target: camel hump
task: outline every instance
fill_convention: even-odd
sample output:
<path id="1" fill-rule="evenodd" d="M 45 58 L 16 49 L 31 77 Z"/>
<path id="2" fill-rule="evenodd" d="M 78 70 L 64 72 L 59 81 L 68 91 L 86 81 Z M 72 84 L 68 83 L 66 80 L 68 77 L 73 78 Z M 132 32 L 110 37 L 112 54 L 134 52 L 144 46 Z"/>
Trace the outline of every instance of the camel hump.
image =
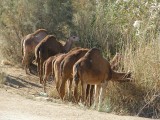
<path id="1" fill-rule="evenodd" d="M 97 48 L 93 48 L 91 49 L 86 53 L 85 57 L 88 57 L 90 59 L 99 59 L 103 57 L 100 50 Z"/>
<path id="2" fill-rule="evenodd" d="M 44 32 L 44 33 L 48 34 L 47 30 L 45 29 L 39 29 L 35 31 L 32 35 L 36 35 L 40 33 L 40 32 Z"/>
<path id="3" fill-rule="evenodd" d="M 53 35 L 48 35 L 48 37 L 47 35 L 48 39 L 55 39 L 56 41 L 56 37 Z"/>

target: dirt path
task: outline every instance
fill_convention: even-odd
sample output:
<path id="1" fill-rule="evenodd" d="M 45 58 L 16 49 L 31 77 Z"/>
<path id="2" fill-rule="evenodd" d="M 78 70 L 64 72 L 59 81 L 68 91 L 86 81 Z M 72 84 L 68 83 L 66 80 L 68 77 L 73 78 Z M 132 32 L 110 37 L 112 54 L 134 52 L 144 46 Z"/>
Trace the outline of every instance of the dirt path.
<path id="1" fill-rule="evenodd" d="M 71 105 L 60 104 L 51 102 L 39 101 L 34 101 L 30 99 L 26 99 L 26 98 L 16 94 L 11 93 L 11 91 L 7 91 L 1 88 L 0 91 L 0 120 L 150 120 L 146 118 L 133 117 L 127 116 L 121 116 L 105 113 L 101 113 L 96 111 L 88 110 L 81 109 Z"/>
<path id="2" fill-rule="evenodd" d="M 46 97 L 42 97 L 42 96 L 38 94 L 43 91 L 42 87 L 39 83 L 39 81 L 38 77 L 25 74 L 24 70 L 18 67 L 4 66 L 0 66 L 1 70 L 0 72 L 5 72 L 7 77 L 6 76 L 6 80 L 5 85 L 1 85 L 0 88 L 0 120 L 150 120 L 146 118 L 145 118 L 126 116 L 119 116 L 117 115 L 100 112 L 93 110 L 89 110 L 84 107 L 81 107 L 77 105 L 72 104 L 68 102 L 62 103 L 60 100 L 56 99 L 51 99 Z"/>

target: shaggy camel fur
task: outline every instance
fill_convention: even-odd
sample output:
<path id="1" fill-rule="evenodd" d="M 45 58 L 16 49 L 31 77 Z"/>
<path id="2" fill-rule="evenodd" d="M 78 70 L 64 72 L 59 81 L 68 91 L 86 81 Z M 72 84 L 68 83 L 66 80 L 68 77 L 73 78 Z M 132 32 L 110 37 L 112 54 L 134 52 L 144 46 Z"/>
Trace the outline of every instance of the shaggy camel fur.
<path id="1" fill-rule="evenodd" d="M 77 95 L 78 85 L 79 81 L 81 81 L 82 91 L 82 96 L 84 101 L 86 97 L 86 88 L 87 84 L 94 85 L 95 85 L 95 100 L 94 104 L 95 108 L 98 102 L 98 109 L 99 111 L 102 105 L 102 101 L 104 100 L 104 97 L 108 81 L 110 80 L 115 81 L 130 81 L 130 78 L 131 74 L 129 73 L 119 73 L 112 70 L 109 62 L 104 58 L 103 57 L 99 49 L 95 48 L 90 49 L 85 55 L 74 64 L 73 69 L 73 73 L 74 89 L 74 95 L 76 102 L 78 99 L 78 93 Z M 99 98 L 99 104 L 98 101 L 98 96 Z"/>
<path id="2" fill-rule="evenodd" d="M 60 66 L 61 80 L 60 89 L 59 87 L 60 91 L 60 96 L 62 100 L 64 99 L 65 91 L 65 84 L 68 79 L 68 94 L 69 98 L 71 98 L 71 94 L 72 80 L 73 79 L 72 74 L 72 69 L 75 62 L 79 60 L 83 55 L 84 57 L 85 53 L 90 49 L 86 49 L 82 48 L 81 49 L 70 51 L 72 52 L 68 53 L 62 61 Z"/>
<path id="3" fill-rule="evenodd" d="M 123 55 L 119 53 L 116 53 L 116 54 L 110 62 L 110 63 L 112 70 L 118 70 L 118 69 L 120 66 L 120 62 L 122 61 L 123 57 Z"/>
<path id="4" fill-rule="evenodd" d="M 24 66 L 26 73 L 27 74 L 29 74 L 28 69 L 28 67 L 30 71 L 30 65 L 32 65 L 32 60 L 33 62 L 34 56 L 35 48 L 39 42 L 43 40 L 43 38 L 47 36 L 48 33 L 47 32 L 45 29 L 38 29 L 38 30 L 31 34 L 29 34 L 22 39 L 21 44 L 22 55 L 23 55 L 22 63 Z"/>
<path id="5" fill-rule="evenodd" d="M 49 57 L 55 55 L 59 53 L 64 53 L 69 51 L 70 50 L 73 43 L 74 42 L 79 40 L 79 38 L 75 36 L 70 37 L 66 42 L 64 46 L 59 42 L 56 39 L 53 35 L 49 35 L 47 36 L 36 46 L 35 51 L 35 55 L 36 59 L 35 60 L 37 64 L 38 62 L 38 71 L 40 79 L 40 83 L 42 83 L 43 67 L 43 62 Z"/>

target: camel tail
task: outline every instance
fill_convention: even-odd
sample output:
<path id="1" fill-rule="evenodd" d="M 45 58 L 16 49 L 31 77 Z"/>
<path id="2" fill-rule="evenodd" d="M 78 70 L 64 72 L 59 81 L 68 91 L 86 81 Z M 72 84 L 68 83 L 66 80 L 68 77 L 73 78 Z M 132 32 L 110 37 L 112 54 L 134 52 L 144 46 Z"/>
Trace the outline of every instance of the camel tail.
<path id="1" fill-rule="evenodd" d="M 21 41 L 21 50 L 23 56 L 24 54 L 23 45 L 24 41 L 24 37 Z"/>
<path id="2" fill-rule="evenodd" d="M 40 58 L 40 53 L 39 55 L 40 51 L 40 47 L 38 47 L 35 51 L 35 62 L 38 63 L 38 61 Z"/>
<path id="3" fill-rule="evenodd" d="M 43 66 L 43 73 L 45 74 L 46 69 L 45 65 L 46 67 L 46 61 L 44 61 Z"/>
<path id="4" fill-rule="evenodd" d="M 75 64 L 73 68 L 73 80 L 74 82 L 78 82 L 79 80 L 79 75 L 78 71 L 80 66 L 78 65 L 80 64 Z"/>
<path id="5" fill-rule="evenodd" d="M 64 62 L 63 59 L 60 65 L 60 74 L 62 77 L 63 74 L 63 72 L 64 68 L 63 70 L 64 66 L 63 68 L 64 64 Z"/>
<path id="6" fill-rule="evenodd" d="M 54 70 L 54 64 L 56 59 L 52 60 L 52 76 L 54 76 L 55 75 Z"/>

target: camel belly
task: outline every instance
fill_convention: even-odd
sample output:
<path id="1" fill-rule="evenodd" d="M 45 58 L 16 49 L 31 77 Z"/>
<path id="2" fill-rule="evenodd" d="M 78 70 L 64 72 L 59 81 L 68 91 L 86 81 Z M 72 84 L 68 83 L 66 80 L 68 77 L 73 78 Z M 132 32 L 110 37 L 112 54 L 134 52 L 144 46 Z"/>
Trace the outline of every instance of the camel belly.
<path id="1" fill-rule="evenodd" d="M 87 71 L 84 75 L 83 73 L 82 79 L 84 83 L 92 85 L 99 84 L 101 84 L 103 80 L 103 75 L 101 74 L 96 74 L 92 73 L 92 74 L 88 72 Z"/>

